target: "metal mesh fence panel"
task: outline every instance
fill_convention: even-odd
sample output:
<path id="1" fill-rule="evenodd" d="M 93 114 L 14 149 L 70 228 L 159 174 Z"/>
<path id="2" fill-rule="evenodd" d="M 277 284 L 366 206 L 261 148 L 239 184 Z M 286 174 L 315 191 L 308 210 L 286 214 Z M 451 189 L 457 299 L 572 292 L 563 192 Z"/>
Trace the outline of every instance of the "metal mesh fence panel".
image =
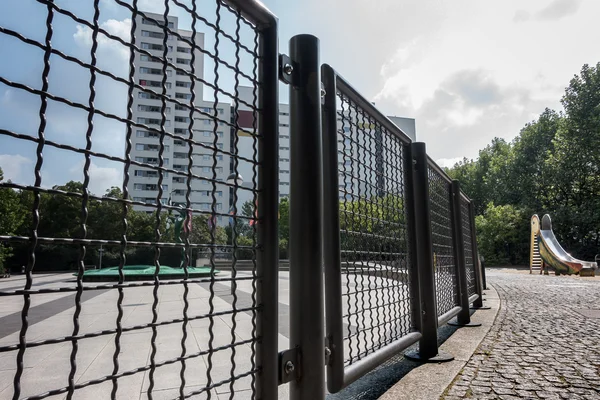
<path id="1" fill-rule="evenodd" d="M 410 300 L 408 265 L 409 261 L 405 201 L 404 162 L 405 157 L 402 140 L 386 128 L 375 118 L 344 93 L 338 91 L 338 104 L 342 107 L 337 111 L 340 218 L 340 236 L 345 356 L 344 364 L 351 364 L 411 332 Z"/>
<path id="2" fill-rule="evenodd" d="M 465 258 L 465 264 L 467 280 L 467 290 L 469 296 L 476 294 L 476 285 L 475 264 L 473 259 L 472 242 L 472 235 L 468 202 L 461 196 L 460 200 L 461 204 L 461 211 L 463 238 L 463 243 Z"/>
<path id="3" fill-rule="evenodd" d="M 40 0 L 21 7 L 0 5 L 0 38 L 4 54 L 0 76 L 0 98 L 4 99 L 0 119 L 0 147 L 23 157 L 23 172 L 7 174 L 0 183 L 0 195 L 15 207 L 13 225 L 0 224 L 0 260 L 8 267 L 23 266 L 24 274 L 0 282 L 0 295 L 13 313 L 0 317 L 0 351 L 6 378 L 0 384 L 0 397 L 40 399 L 54 396 L 88 398 L 175 398 L 255 395 L 257 387 L 258 300 L 259 218 L 260 122 L 266 111 L 260 108 L 260 29 L 230 2 L 165 1 L 151 13 L 138 8 L 138 1 L 83 1 L 63 6 L 51 0 Z M 7 172 L 14 171 L 8 163 L 0 166 Z M 248 267 L 241 271 L 241 258 Z"/>
<path id="4" fill-rule="evenodd" d="M 434 168 L 428 164 L 429 187 L 433 256 L 434 260 L 436 295 L 437 312 L 439 317 L 458 305 L 458 289 L 456 275 L 456 264 L 454 259 L 451 218 L 450 187 L 450 182 L 446 179 Z"/>

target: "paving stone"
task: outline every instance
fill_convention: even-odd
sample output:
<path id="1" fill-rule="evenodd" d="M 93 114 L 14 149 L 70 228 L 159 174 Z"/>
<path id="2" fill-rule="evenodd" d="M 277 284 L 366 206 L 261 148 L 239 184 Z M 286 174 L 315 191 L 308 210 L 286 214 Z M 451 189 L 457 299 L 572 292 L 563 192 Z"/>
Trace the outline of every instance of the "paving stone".
<path id="1" fill-rule="evenodd" d="M 501 300 L 501 307 L 494 325 L 480 345 L 478 350 L 464 368 L 464 372 L 454 383 L 454 390 L 448 390 L 449 395 L 483 399 L 489 398 L 500 399 L 600 399 L 600 319 L 587 318 L 574 310 L 594 308 L 591 302 L 600 297 L 600 281 L 569 277 L 546 276 L 506 270 L 488 270 L 488 282 L 495 286 Z"/>

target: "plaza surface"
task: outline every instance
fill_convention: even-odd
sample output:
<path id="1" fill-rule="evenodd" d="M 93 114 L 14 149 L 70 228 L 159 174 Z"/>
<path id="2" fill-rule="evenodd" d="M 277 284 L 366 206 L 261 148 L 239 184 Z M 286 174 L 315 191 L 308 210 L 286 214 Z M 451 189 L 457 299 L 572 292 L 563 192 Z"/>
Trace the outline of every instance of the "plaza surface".
<path id="1" fill-rule="evenodd" d="M 24 371 L 21 380 L 21 398 L 36 395 L 68 386 L 72 342 L 66 342 L 27 348 L 24 359 Z M 75 311 L 75 292 L 31 295 L 27 343 L 68 336 L 73 333 L 73 315 Z M 252 346 L 248 343 L 222 349 L 214 352 L 210 358 L 206 354 L 187 359 L 185 374 L 185 394 L 206 387 L 209 364 L 213 384 L 252 371 Z M 211 336 L 209 318 L 194 319 L 188 323 L 186 345 L 188 355 L 208 350 L 212 339 L 212 349 L 252 339 L 252 313 L 242 311 L 214 317 Z M 79 340 L 76 361 L 75 383 L 79 384 L 112 374 L 115 349 L 115 333 Z M 118 290 L 83 291 L 79 335 L 116 328 Z M 119 373 L 150 365 L 152 328 L 125 331 L 120 338 Z M 152 322 L 153 286 L 124 289 L 122 324 L 125 328 Z M 3 296 L 0 305 L 0 347 L 19 343 L 23 296 Z M 212 303 L 215 313 L 231 311 L 235 300 L 237 309 L 252 306 L 252 280 L 241 280 L 237 282 L 236 299 L 231 295 L 231 281 L 214 282 Z M 181 356 L 182 326 L 180 322 L 157 326 L 155 362 L 158 363 Z M 184 286 L 178 285 L 160 285 L 158 292 L 158 322 L 182 318 L 184 306 Z M 179 397 L 181 362 L 176 362 L 155 368 L 153 399 L 171 399 Z M 119 378 L 117 399 L 149 398 L 146 393 L 150 384 L 150 371 L 143 371 Z M 193 317 L 209 313 L 211 300 L 210 283 L 189 283 L 188 304 L 188 316 Z M 252 399 L 252 377 L 248 375 L 212 388 L 211 399 L 229 399 L 233 390 L 236 399 Z M 12 399 L 17 350 L 0 353 L 0 399 Z M 279 294 L 280 322 L 279 349 L 288 347 L 287 309 L 288 299 L 288 272 L 281 272 Z M 74 276 L 63 274 L 35 274 L 33 289 L 68 287 L 75 287 Z M 113 384 L 109 381 L 75 390 L 73 399 L 109 399 Z M 0 290 L 7 291 L 23 289 L 25 281 L 23 274 L 0 280 Z M 251 272 L 237 272 L 239 278 L 251 278 Z M 52 399 L 64 399 L 66 394 L 46 397 Z M 208 398 L 206 392 L 192 398 Z M 218 278 L 228 278 L 228 273 L 220 273 Z M 83 284 L 93 286 L 104 283 L 91 282 Z M 286 389 L 283 385 L 280 389 L 282 397 Z"/>
<path id="2" fill-rule="evenodd" d="M 187 296 L 189 321 L 187 325 L 186 356 L 197 354 L 186 361 L 184 395 L 200 390 L 209 384 L 207 374 L 210 370 L 212 388 L 210 399 L 229 399 L 233 391 L 235 399 L 252 399 L 252 343 L 239 343 L 253 338 L 253 312 L 247 309 L 253 305 L 253 284 L 251 271 L 238 271 L 236 275 L 237 285 L 233 296 L 229 271 L 220 271 L 215 282 L 189 283 Z M 76 310 L 76 291 L 32 295 L 28 317 L 29 323 L 20 398 L 39 395 L 68 386 L 73 345 L 70 340 L 59 343 L 36 345 L 45 340 L 68 337 L 73 334 L 73 317 Z M 344 324 L 348 337 L 344 343 L 347 357 L 371 353 L 379 342 L 393 340 L 390 325 L 409 331 L 410 323 L 408 303 L 410 296 L 406 282 L 393 278 L 391 273 L 374 276 L 357 274 L 343 275 L 342 282 Z M 153 321 L 154 286 L 124 288 L 121 325 L 125 330 L 120 338 L 119 373 L 146 368 L 131 375 L 118 378 L 117 399 L 145 399 L 150 386 L 153 330 L 145 325 Z M 182 356 L 183 322 L 166 322 L 182 318 L 185 305 L 183 284 L 163 285 L 158 287 L 157 322 L 165 324 L 156 327 L 156 350 L 154 360 L 157 364 Z M 74 381 L 78 385 L 112 375 L 116 333 L 109 333 L 78 340 Z M 119 292 L 115 289 L 95 289 L 82 292 L 79 336 L 116 328 Z M 2 296 L 0 304 L 0 347 L 19 343 L 23 295 Z M 179 398 L 182 364 L 178 361 L 156 367 L 152 392 L 154 400 Z M 289 271 L 279 271 L 279 291 L 278 350 L 289 348 Z M 0 400 L 12 398 L 17 354 L 16 350 L 0 351 Z M 33 290 L 76 287 L 75 277 L 68 273 L 33 275 Z M 75 390 L 73 398 L 80 399 L 110 398 L 114 383 L 109 379 Z M 0 290 L 7 292 L 23 289 L 25 282 L 23 274 L 0 280 Z M 85 282 L 84 288 L 111 284 L 105 282 Z M 280 398 L 287 398 L 287 384 L 279 387 Z M 48 398 L 63 399 L 67 396 L 62 393 Z M 207 398 L 209 393 L 201 393 L 192 398 Z M 209 313 L 223 314 L 214 316 L 212 328 Z"/>
<path id="3" fill-rule="evenodd" d="M 487 269 L 487 281 L 497 290 L 500 300 L 500 309 L 495 322 L 475 353 L 442 397 L 446 400 L 454 400 L 466 398 L 479 399 L 600 399 L 600 278 L 581 278 L 576 276 L 530 275 L 528 270 L 503 269 L 499 270 Z"/>

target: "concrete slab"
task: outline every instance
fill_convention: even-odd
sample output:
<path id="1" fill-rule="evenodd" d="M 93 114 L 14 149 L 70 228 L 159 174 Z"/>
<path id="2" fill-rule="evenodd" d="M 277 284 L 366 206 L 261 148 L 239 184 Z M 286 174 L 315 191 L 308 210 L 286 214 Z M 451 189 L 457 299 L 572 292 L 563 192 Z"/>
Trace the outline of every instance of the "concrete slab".
<path id="1" fill-rule="evenodd" d="M 472 321 L 481 323 L 481 327 L 460 328 L 441 345 L 440 349 L 455 356 L 455 361 L 439 364 L 424 364 L 415 368 L 406 375 L 382 396 L 379 400 L 427 400 L 438 399 L 461 371 L 491 328 L 494 322 L 500 306 L 498 294 L 490 284 L 485 292 L 485 305 L 492 308 L 488 310 L 478 310 L 471 316 Z"/>

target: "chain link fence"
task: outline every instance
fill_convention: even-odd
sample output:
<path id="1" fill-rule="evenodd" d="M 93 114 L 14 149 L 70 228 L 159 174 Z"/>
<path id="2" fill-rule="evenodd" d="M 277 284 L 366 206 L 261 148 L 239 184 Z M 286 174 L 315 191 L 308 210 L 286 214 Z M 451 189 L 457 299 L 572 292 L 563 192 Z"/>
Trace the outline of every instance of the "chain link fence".
<path id="1" fill-rule="evenodd" d="M 0 125 L 3 148 L 32 153 L 31 176 L 0 182 L 0 190 L 11 190 L 19 196 L 25 222 L 18 232 L 0 232 L 1 245 L 12 248 L 13 261 L 24 265 L 23 287 L 2 285 L 0 295 L 8 302 L 21 298 L 22 309 L 6 317 L 0 351 L 7 372 L 13 372 L 12 384 L 0 387 L 2 394 L 15 399 L 72 398 L 179 398 L 256 397 L 260 391 L 259 372 L 261 330 L 274 330 L 262 323 L 263 270 L 276 255 L 265 253 L 265 229 L 273 231 L 272 214 L 263 210 L 277 203 L 277 177 L 264 172 L 277 162 L 277 147 L 265 143 L 265 137 L 276 144 L 276 127 L 267 123 L 277 115 L 276 82 L 265 75 L 265 62 L 276 63 L 276 26 L 271 15 L 255 3 L 165 1 L 157 14 L 142 10 L 136 1 L 83 2 L 68 7 L 49 0 L 40 0 L 32 9 L 33 18 L 44 15 L 43 33 L 9 21 L 0 25 L 0 35 L 14 57 L 0 75 L 0 90 L 17 104 L 30 120 L 4 118 Z M 214 262 L 224 247 L 233 255 L 230 271 L 217 271 Z M 73 279 L 49 280 L 35 272 L 73 269 Z M 253 269 L 243 272 L 236 270 L 237 254 L 243 251 L 251 257 Z M 113 174 L 117 187 L 102 187 L 102 172 Z M 60 165 L 73 165 L 63 176 L 72 181 L 58 185 Z M 96 263 L 98 251 L 107 268 L 88 271 L 88 266 Z M 36 66 L 25 75 L 17 70 L 24 60 Z M 195 265 L 199 252 L 208 256 L 207 264 Z M 276 279 L 271 279 L 270 295 L 277 292 Z M 72 28 L 74 45 L 64 35 Z M 276 358 L 277 342 L 269 352 Z"/>

